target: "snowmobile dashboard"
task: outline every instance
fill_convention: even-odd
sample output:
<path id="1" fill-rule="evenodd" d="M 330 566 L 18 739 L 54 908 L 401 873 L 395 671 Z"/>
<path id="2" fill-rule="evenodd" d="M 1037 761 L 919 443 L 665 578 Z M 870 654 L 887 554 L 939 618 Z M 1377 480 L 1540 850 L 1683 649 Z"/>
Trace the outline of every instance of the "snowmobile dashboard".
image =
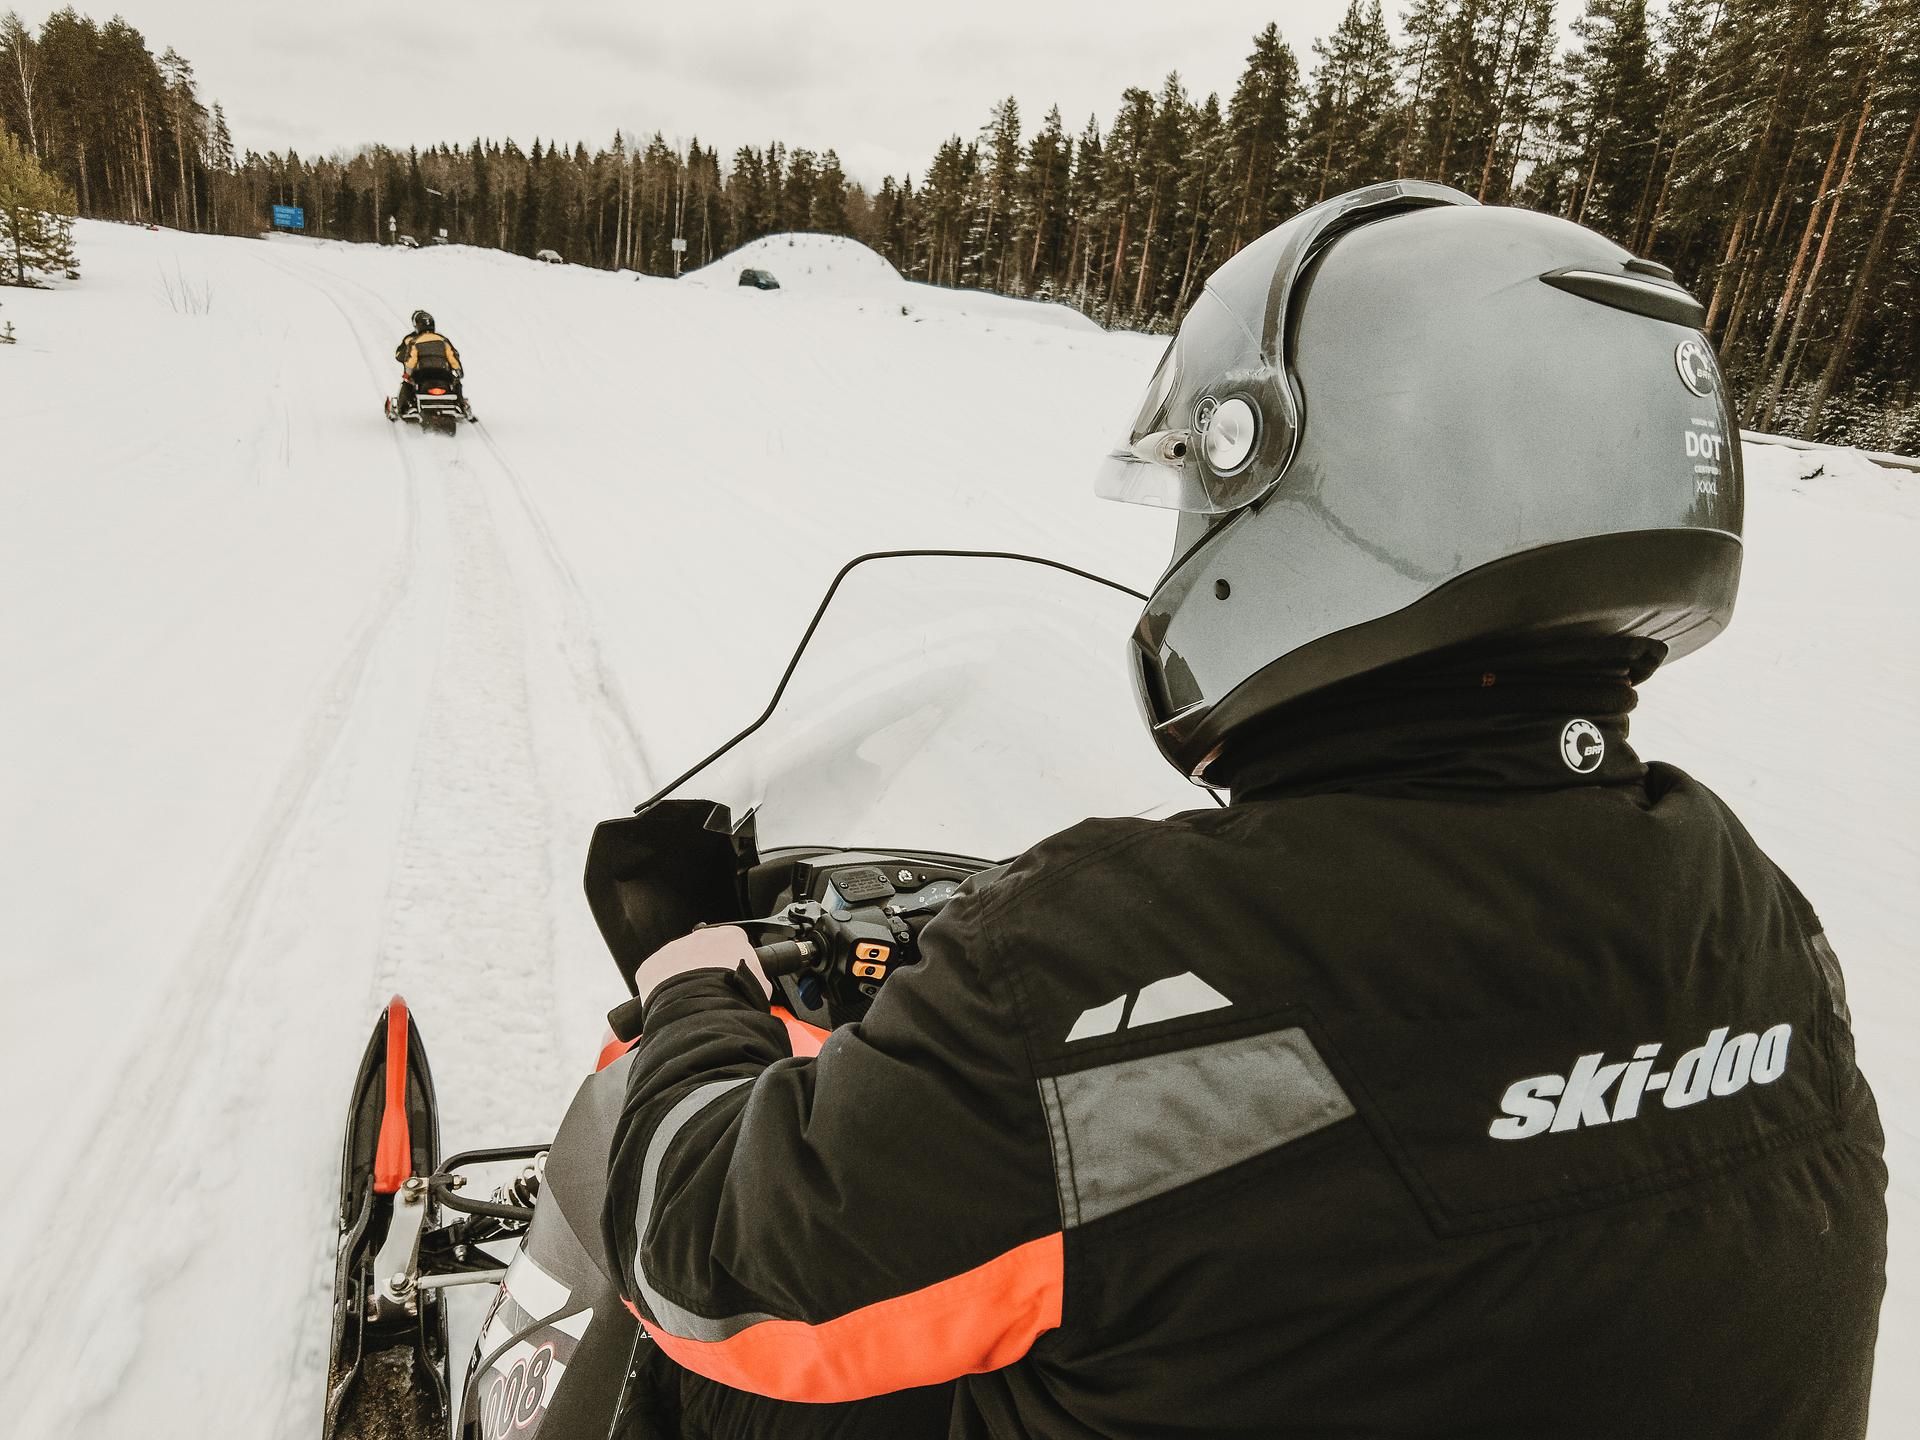
<path id="1" fill-rule="evenodd" d="M 831 910 L 882 903 L 893 904 L 908 912 L 923 905 L 945 903 L 971 874 L 986 868 L 986 862 L 920 855 L 889 856 L 863 852 L 829 852 L 788 859 L 778 856 L 761 868 L 790 868 L 791 882 L 783 887 L 789 900 L 814 900 Z"/>

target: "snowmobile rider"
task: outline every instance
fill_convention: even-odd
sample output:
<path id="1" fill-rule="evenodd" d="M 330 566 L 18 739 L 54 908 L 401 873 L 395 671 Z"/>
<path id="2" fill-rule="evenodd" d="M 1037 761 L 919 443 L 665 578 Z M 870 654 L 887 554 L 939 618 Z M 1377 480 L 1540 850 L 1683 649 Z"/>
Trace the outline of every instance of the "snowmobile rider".
<path id="1" fill-rule="evenodd" d="M 1884 1137 L 1855 1053 L 1840 966 L 1809 903 L 1708 788 L 1627 743 L 1638 686 L 1727 627 L 1742 565 L 1740 440 L 1697 303 L 1668 273 L 1572 222 L 1401 180 L 1318 204 L 1241 251 L 1209 278 L 1100 480 L 1102 495 L 1179 511 L 1173 557 L 1132 635 L 1131 660 L 1152 733 L 1170 763 L 1232 796 L 1170 821 L 1090 820 L 1038 844 L 991 885 L 963 892 L 922 936 L 923 962 L 888 980 L 867 1017 L 796 1062 L 741 932 L 704 931 L 654 953 L 637 977 L 648 1009 L 612 1154 L 605 1232 L 628 1296 L 663 1351 L 697 1374 L 758 1395 L 828 1403 L 955 1379 L 954 1437 L 1352 1436 L 1853 1438 L 1864 1434 L 1886 1254 Z"/>
<path id="2" fill-rule="evenodd" d="M 413 312 L 410 318 L 412 329 L 397 345 L 394 353 L 404 372 L 396 404 L 398 414 L 405 414 L 413 408 L 415 400 L 414 374 L 419 370 L 442 371 L 453 376 L 455 391 L 459 393 L 464 370 L 458 351 L 450 340 L 436 331 L 434 316 L 423 308 Z"/>

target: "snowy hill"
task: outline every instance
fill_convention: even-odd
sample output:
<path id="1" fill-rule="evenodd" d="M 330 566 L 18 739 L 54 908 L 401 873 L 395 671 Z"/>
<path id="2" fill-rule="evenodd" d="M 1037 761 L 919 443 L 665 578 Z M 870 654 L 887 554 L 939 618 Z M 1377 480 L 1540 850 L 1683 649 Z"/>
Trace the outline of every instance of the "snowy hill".
<path id="1" fill-rule="evenodd" d="M 681 284 L 740 290 L 738 274 L 745 268 L 767 270 L 780 281 L 782 298 L 790 292 L 809 299 L 823 297 L 858 309 L 892 307 L 918 322 L 957 322 L 990 329 L 998 325 L 1042 325 L 1096 335 L 1102 333 L 1097 323 L 1068 306 L 1058 303 L 1017 299 L 977 290 L 950 289 L 906 280 L 890 262 L 869 247 L 846 237 L 808 233 L 775 234 L 752 241 L 712 264 L 686 274 Z M 747 288 L 740 303 L 752 304 L 765 293 Z"/>
<path id="2" fill-rule="evenodd" d="M 892 264 L 868 246 L 844 236 L 801 232 L 775 234 L 756 239 L 709 265 L 687 273 L 684 282 L 704 286 L 738 286 L 739 271 L 746 268 L 766 269 L 775 275 L 783 288 L 808 293 L 865 293 L 907 283 Z"/>
<path id="3" fill-rule="evenodd" d="M 801 268 L 764 257 L 792 294 L 736 291 L 744 250 L 703 279 L 644 281 L 473 250 L 396 251 L 318 242 L 222 240 L 83 223 L 84 280 L 60 293 L 6 293 L 21 343 L 0 352 L 0 748 L 4 748 L 0 1068 L 14 1153 L 0 1263 L 13 1282 L 0 1321 L 11 1435 L 30 1440 L 209 1434 L 203 1399 L 220 1395 L 219 1435 L 306 1438 L 318 1432 L 341 1105 L 375 1010 L 396 989 L 412 1000 L 436 1069 L 448 1149 L 550 1135 L 621 988 L 579 894 L 586 837 L 755 711 L 832 570 L 855 551 L 925 543 L 1038 550 L 1142 585 L 1156 576 L 1172 542 L 1168 516 L 1094 501 L 1089 471 L 1135 402 L 1165 341 L 1102 333 L 1068 310 L 908 284 L 875 254 L 822 246 Z M 1920 782 L 1907 754 L 1920 682 L 1920 480 L 1850 454 L 1752 451 L 1747 572 L 1739 619 L 1726 639 L 1649 683 L 1634 723 L 1636 744 L 1720 789 L 1819 908 L 1848 971 L 1861 1053 L 1888 1128 L 1895 1230 L 1873 1433 L 1888 1440 L 1920 1426 L 1920 1015 L 1911 937 L 1920 932 Z M 464 351 L 482 427 L 447 441 L 383 423 L 393 346 L 412 307 L 429 307 Z"/>

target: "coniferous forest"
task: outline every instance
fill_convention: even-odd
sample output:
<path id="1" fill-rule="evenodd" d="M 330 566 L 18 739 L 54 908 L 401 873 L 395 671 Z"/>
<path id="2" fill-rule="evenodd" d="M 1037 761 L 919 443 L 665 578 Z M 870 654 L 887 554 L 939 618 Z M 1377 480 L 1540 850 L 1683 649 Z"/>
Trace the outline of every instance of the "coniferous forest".
<path id="1" fill-rule="evenodd" d="M 1747 425 L 1912 452 L 1920 436 L 1920 0 L 1586 0 L 1570 45 L 1561 45 L 1553 0 L 1412 0 L 1391 26 L 1378 0 L 1353 0 L 1336 30 L 1298 55 L 1271 25 L 1255 37 L 1231 95 L 1192 95 L 1177 74 L 1123 92 L 1109 117 L 1024 116 L 1011 97 L 987 108 L 983 125 L 946 140 L 919 174 L 885 178 L 875 191 L 848 180 L 836 155 L 774 141 L 733 151 L 619 133 L 594 149 L 579 141 L 490 139 L 314 157 L 244 150 L 184 59 L 116 18 L 103 24 L 63 9 L 33 33 L 11 14 L 0 18 L 0 122 L 89 216 L 238 234 L 264 229 L 273 203 L 303 205 L 308 233 L 374 243 L 397 231 L 529 254 L 550 247 L 576 263 L 673 274 L 672 237 L 685 236 L 689 268 L 764 234 L 801 229 L 856 236 L 916 280 L 1061 300 L 1112 326 L 1171 329 L 1208 273 L 1243 245 L 1318 198 L 1396 175 L 1442 180 L 1491 203 L 1523 205 L 1571 217 L 1673 267 L 1704 301 Z"/>

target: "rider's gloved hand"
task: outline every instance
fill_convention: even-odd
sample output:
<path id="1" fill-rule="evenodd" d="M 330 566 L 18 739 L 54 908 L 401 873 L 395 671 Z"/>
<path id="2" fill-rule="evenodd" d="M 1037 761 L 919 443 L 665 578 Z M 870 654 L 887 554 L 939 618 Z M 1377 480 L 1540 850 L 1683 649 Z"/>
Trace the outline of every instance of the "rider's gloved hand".
<path id="1" fill-rule="evenodd" d="M 758 984 L 766 998 L 771 998 L 772 988 L 754 954 L 753 947 L 745 931 L 737 926 L 714 926 L 693 932 L 658 949 L 640 964 L 635 977 L 636 994 L 643 1003 L 650 1000 L 655 990 L 667 980 L 693 971 L 713 969 L 732 971 L 744 967 Z"/>

